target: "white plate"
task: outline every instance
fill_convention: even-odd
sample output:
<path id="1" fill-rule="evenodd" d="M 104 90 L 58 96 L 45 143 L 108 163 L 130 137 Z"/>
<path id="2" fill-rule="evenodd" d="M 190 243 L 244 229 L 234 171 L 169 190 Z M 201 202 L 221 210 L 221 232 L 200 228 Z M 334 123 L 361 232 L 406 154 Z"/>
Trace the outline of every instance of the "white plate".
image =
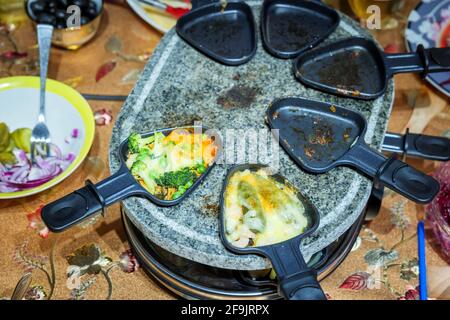
<path id="1" fill-rule="evenodd" d="M 162 33 L 168 32 L 171 28 L 175 26 L 177 19 L 170 17 L 170 16 L 139 2 L 138 0 L 127 0 L 128 4 L 135 13 L 146 22 L 153 27 Z M 171 5 L 175 7 L 177 6 L 184 7 L 187 5 L 179 1 L 171 1 L 165 0 L 161 2 Z"/>

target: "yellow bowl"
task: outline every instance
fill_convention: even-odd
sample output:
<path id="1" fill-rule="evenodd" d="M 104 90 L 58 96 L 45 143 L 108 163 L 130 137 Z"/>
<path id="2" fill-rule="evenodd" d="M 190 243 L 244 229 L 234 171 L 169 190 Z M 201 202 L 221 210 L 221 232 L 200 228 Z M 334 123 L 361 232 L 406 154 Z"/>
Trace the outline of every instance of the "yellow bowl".
<path id="1" fill-rule="evenodd" d="M 95 129 L 95 122 L 92 110 L 87 102 L 77 91 L 62 83 L 52 80 L 47 80 L 46 91 L 46 122 L 50 132 L 52 141 L 60 148 L 64 154 L 71 152 L 75 154 L 75 159 L 64 172 L 48 182 L 37 187 L 21 191 L 8 193 L 0 193 L 0 199 L 9 199 L 29 196 L 43 191 L 58 184 L 74 172 L 87 156 L 93 142 Z M 8 125 L 11 131 L 23 127 L 34 128 L 37 118 L 39 99 L 39 77 L 12 77 L 0 79 L 0 119 Z M 79 130 L 79 136 L 74 144 L 67 144 L 65 140 L 75 128 Z"/>
<path id="2" fill-rule="evenodd" d="M 96 34 L 99 28 L 103 14 L 104 9 L 103 0 L 94 0 L 99 8 L 98 16 L 88 23 L 79 27 L 75 27 L 60 29 L 55 28 L 53 33 L 52 44 L 63 48 L 71 50 L 75 50 L 91 40 Z M 27 13 L 29 17 L 33 22 L 37 23 L 34 15 L 30 9 L 30 4 L 37 0 L 27 0 L 25 4 L 25 8 Z"/>

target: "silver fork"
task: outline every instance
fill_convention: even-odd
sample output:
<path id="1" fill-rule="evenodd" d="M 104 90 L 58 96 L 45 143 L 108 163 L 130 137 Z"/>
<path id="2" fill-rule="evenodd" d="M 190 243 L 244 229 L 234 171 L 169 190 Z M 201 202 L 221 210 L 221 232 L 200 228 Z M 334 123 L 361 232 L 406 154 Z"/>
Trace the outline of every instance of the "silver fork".
<path id="1" fill-rule="evenodd" d="M 31 159 L 34 164 L 36 157 L 41 156 L 49 157 L 51 140 L 49 131 L 46 125 L 45 108 L 45 102 L 46 82 L 50 49 L 51 45 L 51 40 L 53 32 L 53 25 L 38 24 L 37 27 L 37 31 L 40 61 L 40 101 L 38 118 L 36 126 L 33 128 L 31 138 Z"/>

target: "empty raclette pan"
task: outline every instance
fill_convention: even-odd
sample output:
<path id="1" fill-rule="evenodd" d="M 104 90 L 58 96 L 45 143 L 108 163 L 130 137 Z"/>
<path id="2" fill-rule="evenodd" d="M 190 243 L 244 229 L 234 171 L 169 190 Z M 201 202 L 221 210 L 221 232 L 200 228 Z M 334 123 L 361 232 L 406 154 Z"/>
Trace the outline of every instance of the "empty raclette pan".
<path id="1" fill-rule="evenodd" d="M 176 28 L 178 35 L 194 48 L 209 57 L 225 65 L 237 66 L 247 62 L 256 54 L 257 41 L 254 18 L 250 7 L 243 2 L 237 1 L 228 1 L 225 7 L 219 2 L 203 5 L 192 10 L 177 21 Z"/>
<path id="2" fill-rule="evenodd" d="M 304 84 L 313 88 L 329 93 L 358 99 L 371 100 L 383 95 L 387 88 L 388 80 L 396 73 L 420 73 L 424 76 L 430 73 L 446 71 L 450 71 L 450 48 L 439 48 L 425 49 L 420 45 L 418 51 L 414 53 L 387 54 L 380 50 L 374 41 L 363 38 L 349 38 L 300 55 L 294 63 L 294 71 L 297 78 Z"/>
<path id="3" fill-rule="evenodd" d="M 337 27 L 340 21 L 340 17 L 337 11 L 317 1 L 287 0 L 265 0 L 262 7 L 261 16 L 261 24 L 264 46 L 271 54 L 279 58 L 293 58 L 297 56 L 301 53 L 317 45 L 332 33 Z"/>

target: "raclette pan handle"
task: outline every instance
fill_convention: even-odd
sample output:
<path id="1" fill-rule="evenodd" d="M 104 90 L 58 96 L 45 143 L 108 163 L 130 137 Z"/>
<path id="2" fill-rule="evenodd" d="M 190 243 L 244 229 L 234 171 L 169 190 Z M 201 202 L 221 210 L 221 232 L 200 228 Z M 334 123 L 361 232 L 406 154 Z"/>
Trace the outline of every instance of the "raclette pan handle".
<path id="1" fill-rule="evenodd" d="M 370 147 L 365 143 L 357 142 L 341 160 L 342 163 L 356 168 L 373 178 L 376 185 L 379 183 L 393 190 L 409 199 L 418 203 L 426 204 L 432 201 L 439 191 L 439 183 L 433 178 L 415 169 L 402 161 L 398 160 L 394 157 L 388 158 Z"/>
<path id="2" fill-rule="evenodd" d="M 42 208 L 42 220 L 51 232 L 61 232 L 99 212 L 103 214 L 106 207 L 127 197 L 134 195 L 142 194 L 143 190 L 129 172 L 126 167 L 122 167 L 118 172 L 104 180 L 94 185 L 93 183 L 88 180 L 86 186 L 63 197 L 47 205 Z"/>
<path id="3" fill-rule="evenodd" d="M 387 133 L 383 143 L 382 150 L 395 153 L 399 153 L 418 158 L 439 161 L 450 161 L 450 139 L 445 137 L 416 134 L 410 133 L 408 129 L 405 135 L 401 135 L 393 133 Z"/>
<path id="4" fill-rule="evenodd" d="M 300 241 L 293 240 L 269 246 L 268 249 L 267 255 L 270 259 L 279 281 L 279 290 L 282 296 L 289 300 L 328 300 L 321 288 L 317 278 L 317 272 L 313 269 L 308 267 L 299 249 Z"/>
<path id="5" fill-rule="evenodd" d="M 440 187 L 439 183 L 434 178 L 423 173 L 415 169 L 402 161 L 398 160 L 394 156 L 387 160 L 384 165 L 380 168 L 376 178 L 380 183 L 410 199 L 418 203 L 426 204 L 432 201 L 439 191 Z"/>
<path id="6" fill-rule="evenodd" d="M 423 135 L 419 134 L 413 134 L 408 132 L 405 136 L 405 141 L 404 150 L 405 154 L 410 156 L 432 160 L 441 161 L 450 161 L 450 139 L 444 137 Z"/>
<path id="7" fill-rule="evenodd" d="M 423 45 L 419 45 L 416 52 L 416 53 L 385 54 L 384 55 L 385 62 L 387 69 L 388 75 L 391 75 L 399 73 L 421 73 L 424 78 L 430 73 L 433 73 L 450 71 L 450 48 L 437 48 L 425 49 Z"/>

